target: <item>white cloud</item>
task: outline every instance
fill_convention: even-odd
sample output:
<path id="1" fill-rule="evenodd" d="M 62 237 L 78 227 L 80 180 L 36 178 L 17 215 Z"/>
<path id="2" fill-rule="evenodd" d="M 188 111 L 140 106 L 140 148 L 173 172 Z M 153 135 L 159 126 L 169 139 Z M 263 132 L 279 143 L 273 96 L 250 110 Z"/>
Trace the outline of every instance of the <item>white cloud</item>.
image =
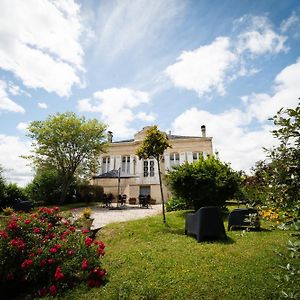
<path id="1" fill-rule="evenodd" d="M 22 132 L 26 132 L 29 124 L 25 122 L 20 122 L 19 124 L 18 122 L 17 129 Z"/>
<path id="2" fill-rule="evenodd" d="M 46 103 L 42 102 L 38 102 L 38 107 L 42 109 L 47 109 L 48 107 L 48 105 Z"/>
<path id="3" fill-rule="evenodd" d="M 145 92 L 134 90 L 127 88 L 112 88 L 101 91 L 95 92 L 92 99 L 83 99 L 78 101 L 78 108 L 80 112 L 96 112 L 100 113 L 102 120 L 109 125 L 109 129 L 115 133 L 118 137 L 128 137 L 134 134 L 135 130 L 130 127 L 130 122 L 140 118 L 142 115 L 146 119 L 152 119 L 151 114 L 139 113 L 135 114 L 132 110 L 144 103 L 148 103 L 150 100 L 149 95 Z"/>
<path id="4" fill-rule="evenodd" d="M 248 172 L 254 166 L 255 162 L 266 157 L 262 147 L 269 147 L 274 145 L 275 141 L 270 133 L 271 127 L 266 125 L 259 130 L 247 131 L 246 126 L 250 121 L 249 115 L 239 110 L 232 110 L 226 111 L 220 114 L 213 114 L 207 111 L 199 110 L 195 107 L 187 110 L 177 117 L 172 124 L 172 130 L 176 134 L 201 136 L 201 125 L 206 125 L 207 131 L 207 136 L 213 137 L 213 149 L 218 151 L 221 160 L 231 163 L 232 167 L 237 170 L 244 170 Z"/>
<path id="5" fill-rule="evenodd" d="M 248 97 L 248 111 L 251 116 L 262 122 L 271 117 L 275 115 L 278 110 L 283 107 L 295 107 L 299 101 L 300 89 L 299 81 L 300 75 L 300 57 L 296 63 L 288 66 L 281 71 L 276 77 L 274 83 L 274 91 L 273 95 L 265 94 L 255 94 L 255 93 Z"/>
<path id="6" fill-rule="evenodd" d="M 25 111 L 25 109 L 21 106 L 16 103 L 8 97 L 6 90 L 7 90 L 7 85 L 4 81 L 0 80 L 0 113 L 3 109 L 3 111 L 9 111 L 19 113 L 24 113 Z"/>
<path id="7" fill-rule="evenodd" d="M 148 114 L 144 112 L 140 112 L 135 116 L 139 119 L 143 121 L 150 122 L 152 122 L 156 120 L 157 119 L 156 115 L 155 115 L 152 113 Z"/>
<path id="8" fill-rule="evenodd" d="M 242 26 L 247 25 L 246 30 L 238 36 L 237 47 L 238 54 L 248 50 L 251 54 L 258 55 L 269 53 L 275 53 L 284 52 L 288 50 L 285 44 L 287 37 L 279 34 L 274 31 L 270 22 L 267 17 L 261 16 L 253 16 L 245 15 L 239 19 L 236 23 Z"/>
<path id="9" fill-rule="evenodd" d="M 116 57 L 125 51 L 132 50 L 136 51 L 142 47 L 152 46 L 155 41 L 161 37 L 162 30 L 166 31 L 172 20 L 178 20 L 186 5 L 184 1 L 175 0 L 155 1 L 142 0 L 136 1 L 127 0 L 117 1 L 112 0 L 103 3 L 94 19 L 97 19 L 96 24 L 95 34 L 98 38 L 98 51 L 102 52 L 107 57 L 112 58 Z"/>
<path id="10" fill-rule="evenodd" d="M 3 165 L 4 171 L 4 175 L 9 182 L 14 182 L 22 186 L 26 185 L 32 179 L 33 175 L 31 168 L 27 164 L 29 162 L 19 156 L 24 155 L 30 155 L 30 143 L 21 141 L 19 137 L 13 136 L 9 136 L 0 134 L 0 163 L 2 167 Z"/>
<path id="11" fill-rule="evenodd" d="M 298 14 L 297 16 L 295 12 L 293 12 L 290 17 L 282 21 L 280 27 L 281 32 L 285 33 L 286 32 L 290 30 L 290 28 L 297 26 L 299 26 L 299 22 L 300 20 Z"/>
<path id="12" fill-rule="evenodd" d="M 211 44 L 200 47 L 193 51 L 185 51 L 177 58 L 177 62 L 174 64 L 169 66 L 165 71 L 167 75 L 171 78 L 175 86 L 182 87 L 186 89 L 196 91 L 200 97 L 201 96 L 206 93 L 210 92 L 215 89 L 222 95 L 225 93 L 224 83 L 227 72 L 235 62 L 237 58 L 234 53 L 229 50 L 230 46 L 230 40 L 226 37 L 219 37 Z"/>
<path id="13" fill-rule="evenodd" d="M 25 1 L 17 0 L 5 0 L 0 2 L 0 37 L 1 41 L 0 50 L 0 68 L 14 73 L 14 75 L 22 80 L 24 85 L 30 88 L 42 88 L 49 92 L 54 92 L 61 96 L 69 96 L 72 86 L 81 84 L 78 74 L 79 70 L 83 71 L 83 51 L 79 42 L 79 37 L 83 30 L 80 22 L 79 7 L 73 0 L 66 0 L 56 1 L 42 0 L 38 1 L 32 0 Z"/>

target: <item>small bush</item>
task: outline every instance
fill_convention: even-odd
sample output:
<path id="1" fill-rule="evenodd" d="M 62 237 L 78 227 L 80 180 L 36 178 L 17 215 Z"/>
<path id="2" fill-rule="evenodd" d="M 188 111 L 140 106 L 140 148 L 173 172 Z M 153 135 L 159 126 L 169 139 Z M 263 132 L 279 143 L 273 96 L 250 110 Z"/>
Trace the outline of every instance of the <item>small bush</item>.
<path id="1" fill-rule="evenodd" d="M 2 209 L 3 211 L 4 216 L 9 216 L 13 214 L 14 210 L 10 207 L 7 207 Z"/>
<path id="2" fill-rule="evenodd" d="M 168 212 L 172 211 L 183 210 L 188 209 L 188 205 L 186 203 L 184 199 L 177 197 L 171 197 L 166 204 L 166 211 Z"/>
<path id="3" fill-rule="evenodd" d="M 37 296 L 42 297 L 48 295 L 54 296 L 65 289 L 69 288 L 82 281 L 86 281 L 89 287 L 93 287 L 100 286 L 104 282 L 106 271 L 100 267 L 100 259 L 104 254 L 104 244 L 100 241 L 94 241 L 86 235 L 88 231 L 82 232 L 71 223 L 71 219 L 63 218 L 59 213 L 59 208 L 40 208 L 37 213 L 23 214 L 14 214 L 3 230 L 0 230 L 0 294 L 5 296 L 5 298 L 11 298 L 22 291 L 30 294 L 32 298 Z"/>
<path id="4" fill-rule="evenodd" d="M 78 190 L 79 194 L 79 201 L 88 203 L 93 202 L 95 202 L 103 200 L 104 195 L 104 191 L 102 186 L 90 185 L 81 185 Z"/>
<path id="5" fill-rule="evenodd" d="M 13 207 L 14 204 L 14 200 L 19 199 L 23 200 L 27 200 L 26 194 L 25 193 L 22 188 L 19 188 L 16 184 L 10 183 L 8 184 L 6 184 L 4 188 L 4 195 L 2 199 L 0 199 L 0 207 L 2 208 L 9 207 Z"/>

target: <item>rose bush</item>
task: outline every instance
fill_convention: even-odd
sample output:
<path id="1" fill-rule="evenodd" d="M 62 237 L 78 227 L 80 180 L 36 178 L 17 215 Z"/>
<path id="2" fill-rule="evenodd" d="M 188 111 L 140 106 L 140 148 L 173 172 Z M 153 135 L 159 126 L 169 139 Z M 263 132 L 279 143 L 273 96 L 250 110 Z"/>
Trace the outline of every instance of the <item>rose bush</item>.
<path id="1" fill-rule="evenodd" d="M 58 208 L 46 208 L 40 208 L 36 213 L 24 214 L 14 214 L 6 225 L 0 231 L 0 294 L 10 298 L 14 294 L 22 292 L 28 293 L 36 296 L 43 297 L 49 295 L 55 296 L 64 289 L 69 288 L 82 281 L 86 281 L 87 285 L 91 287 L 98 287 L 104 283 L 106 276 L 106 271 L 101 268 L 101 258 L 105 253 L 105 246 L 103 242 L 91 239 L 88 235 L 89 231 L 86 230 L 82 231 L 67 218 L 63 218 Z"/>

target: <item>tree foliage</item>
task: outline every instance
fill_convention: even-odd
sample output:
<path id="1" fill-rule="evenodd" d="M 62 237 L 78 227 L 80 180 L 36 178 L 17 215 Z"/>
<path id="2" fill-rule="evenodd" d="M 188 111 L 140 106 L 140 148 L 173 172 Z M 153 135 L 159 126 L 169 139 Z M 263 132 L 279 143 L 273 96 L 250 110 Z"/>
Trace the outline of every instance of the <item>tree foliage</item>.
<path id="1" fill-rule="evenodd" d="M 192 207 L 196 210 L 204 206 L 218 206 L 220 207 L 225 206 L 225 201 L 234 197 L 235 193 L 238 192 L 240 184 L 240 176 L 237 172 L 233 171 L 229 165 L 220 161 L 219 159 L 213 156 L 208 156 L 205 160 L 202 156 L 197 162 L 191 163 L 187 163 L 176 167 L 166 175 L 167 183 L 174 195 L 174 196 L 185 200 L 186 204 Z"/>
<path id="2" fill-rule="evenodd" d="M 300 104 L 294 109 L 280 109 L 272 119 L 277 128 L 272 131 L 273 136 L 279 141 L 279 145 L 270 149 L 266 150 L 268 158 L 257 163 L 254 169 L 254 175 L 258 183 L 257 188 L 264 192 L 264 204 L 281 208 L 291 208 L 296 207 L 300 208 Z"/>
<path id="3" fill-rule="evenodd" d="M 165 150 L 171 147 L 171 146 L 165 133 L 159 131 L 157 126 L 153 126 L 147 130 L 146 136 L 141 145 L 136 152 L 136 153 L 140 159 L 148 159 L 152 157 L 156 159 L 158 166 L 159 179 L 161 194 L 162 204 L 163 222 L 166 222 L 165 218 L 164 199 L 162 187 L 162 183 L 160 167 L 160 162 L 163 156 Z"/>
<path id="4" fill-rule="evenodd" d="M 91 120 L 87 120 L 83 117 L 77 117 L 74 113 L 69 112 L 50 116 L 44 121 L 34 121 L 30 123 L 28 136 L 33 139 L 32 145 L 34 155 L 29 157 L 37 168 L 51 168 L 57 171 L 61 177 L 62 183 L 62 189 L 59 201 L 64 202 L 69 186 L 73 179 L 74 175 L 83 174 L 88 176 L 91 172 L 95 172 L 98 167 L 99 161 L 99 154 L 104 151 L 107 143 L 105 137 L 105 132 L 106 126 L 95 119 Z"/>

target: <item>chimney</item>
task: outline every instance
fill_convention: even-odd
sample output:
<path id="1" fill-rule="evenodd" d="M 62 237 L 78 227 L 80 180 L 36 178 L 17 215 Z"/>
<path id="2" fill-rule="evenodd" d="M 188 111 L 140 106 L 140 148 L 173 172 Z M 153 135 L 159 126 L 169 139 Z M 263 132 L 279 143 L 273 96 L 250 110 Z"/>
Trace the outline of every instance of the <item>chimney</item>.
<path id="1" fill-rule="evenodd" d="M 204 125 L 201 126 L 202 137 L 204 137 L 205 139 L 206 135 L 206 126 Z"/>
<path id="2" fill-rule="evenodd" d="M 113 134 L 112 131 L 108 131 L 107 134 L 107 138 L 109 143 L 112 143 Z"/>

